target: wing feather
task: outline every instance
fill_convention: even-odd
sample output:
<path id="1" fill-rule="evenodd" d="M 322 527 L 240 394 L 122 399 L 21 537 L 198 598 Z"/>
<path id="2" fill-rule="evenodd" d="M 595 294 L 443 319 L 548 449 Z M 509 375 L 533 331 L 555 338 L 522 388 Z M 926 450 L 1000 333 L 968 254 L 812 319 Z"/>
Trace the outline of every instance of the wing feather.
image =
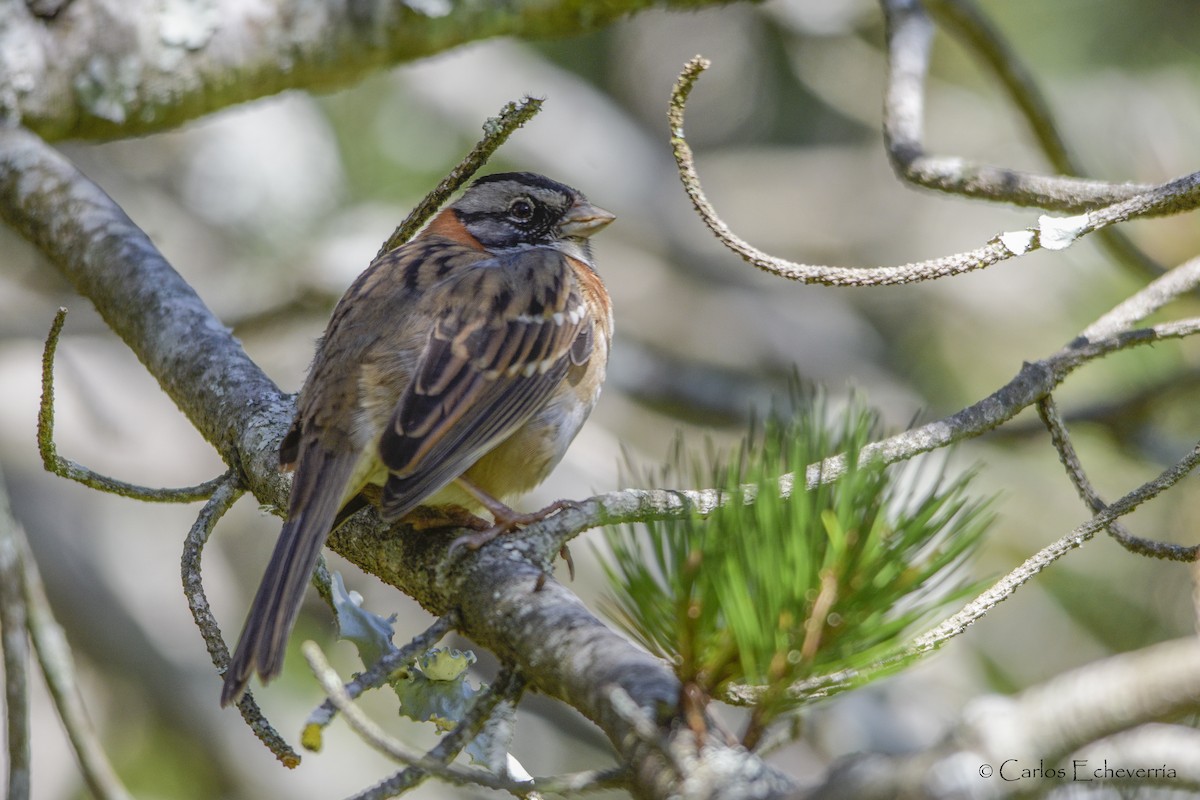
<path id="1" fill-rule="evenodd" d="M 380 457 L 391 473 L 383 493 L 382 510 L 388 519 L 400 517 L 469 468 L 476 460 L 516 431 L 547 402 L 578 355 L 577 342 L 589 321 L 578 311 L 583 301 L 568 260 L 556 251 L 540 248 L 521 251 L 478 263 L 443 288 L 457 296 L 474 296 L 478 301 L 470 305 L 443 303 L 413 378 L 401 396 L 380 443 Z"/>

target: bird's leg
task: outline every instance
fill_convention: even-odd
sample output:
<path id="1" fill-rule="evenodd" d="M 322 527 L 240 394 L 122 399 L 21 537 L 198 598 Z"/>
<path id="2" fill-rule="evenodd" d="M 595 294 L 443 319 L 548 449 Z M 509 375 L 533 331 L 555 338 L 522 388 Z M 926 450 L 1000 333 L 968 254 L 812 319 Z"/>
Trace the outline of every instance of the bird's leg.
<path id="1" fill-rule="evenodd" d="M 493 515 L 496 524 L 487 529 L 458 537 L 451 545 L 452 552 L 460 547 L 476 550 L 496 537 L 542 520 L 563 509 L 577 507 L 577 502 L 566 500 L 559 500 L 535 512 L 521 513 L 514 510 L 469 480 L 460 476 L 455 482 Z"/>

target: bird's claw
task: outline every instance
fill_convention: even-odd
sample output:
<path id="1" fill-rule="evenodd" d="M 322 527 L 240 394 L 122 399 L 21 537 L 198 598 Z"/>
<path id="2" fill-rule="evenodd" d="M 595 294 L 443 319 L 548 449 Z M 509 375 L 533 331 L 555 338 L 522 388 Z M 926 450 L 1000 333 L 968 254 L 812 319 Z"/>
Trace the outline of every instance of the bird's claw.
<path id="1" fill-rule="evenodd" d="M 460 536 L 452 541 L 448 549 L 448 556 L 452 557 L 464 548 L 473 552 L 501 535 L 515 532 L 527 526 L 543 520 L 562 510 L 579 508 L 581 504 L 571 500 L 559 500 L 537 511 L 523 514 L 515 512 L 510 509 L 505 512 L 497 513 L 498 509 L 492 509 L 496 523 L 484 529 Z M 573 579 L 574 573 L 573 564 L 567 551 L 565 556 Z"/>

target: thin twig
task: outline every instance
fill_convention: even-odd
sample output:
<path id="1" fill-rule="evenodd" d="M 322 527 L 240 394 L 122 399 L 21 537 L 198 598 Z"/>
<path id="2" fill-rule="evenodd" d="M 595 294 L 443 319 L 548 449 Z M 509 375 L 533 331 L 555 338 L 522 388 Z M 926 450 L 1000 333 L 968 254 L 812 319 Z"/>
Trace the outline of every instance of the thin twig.
<path id="1" fill-rule="evenodd" d="M 7 718 L 6 738 L 8 759 L 7 800 L 29 800 L 32 775 L 29 684 L 30 658 L 26 605 L 23 590 L 24 578 L 17 522 L 11 512 L 2 473 L 0 476 L 0 632 L 5 682 L 5 707 Z"/>
<path id="2" fill-rule="evenodd" d="M 924 0 L 923 6 L 947 32 L 954 36 L 993 73 L 1024 118 L 1046 158 L 1061 175 L 1082 176 L 1084 172 L 1071 155 L 1054 119 L 1047 102 L 1033 77 L 1003 36 L 972 0 Z M 1162 274 L 1164 268 L 1139 248 L 1118 228 L 1106 228 L 1099 232 L 1100 242 L 1113 258 L 1151 277 Z M 977 166 L 963 160 L 961 169 L 964 176 L 970 175 L 973 180 L 978 176 Z M 1001 185 L 995 189 L 1006 202 L 1012 189 Z M 904 170 L 902 177 L 921 173 Z M 928 47 L 924 72 L 928 73 Z M 1121 190 L 1128 193 L 1130 187 L 1122 185 Z M 928 82 L 922 82 L 923 92 Z"/>
<path id="3" fill-rule="evenodd" d="M 492 684 L 475 700 L 464 718 L 425 755 L 443 764 L 448 764 L 479 734 L 490 717 L 502 703 L 515 703 L 524 689 L 525 682 L 516 670 L 503 669 Z M 376 800 L 395 796 L 414 787 L 429 777 L 429 773 L 414 767 L 408 767 L 391 777 L 352 797 L 351 800 Z"/>
<path id="4" fill-rule="evenodd" d="M 912 0 L 882 0 L 887 28 L 888 71 L 884 102 L 884 135 L 886 150 L 896 171 L 906 180 L 928 188 L 964 196 L 1007 202 L 1018 205 L 1075 213 L 1127 199 L 1154 187 L 1142 184 L 1117 184 L 1089 179 L 1042 175 L 968 161 L 958 157 L 939 157 L 926 155 L 923 145 L 924 90 L 934 29 L 921 4 Z"/>
<path id="5" fill-rule="evenodd" d="M 1049 432 L 1051 440 L 1070 479 L 1080 496 L 1094 514 L 1100 514 L 1107 507 L 1087 478 L 1052 395 L 1047 395 L 1038 402 L 1039 415 Z M 1200 555 L 1200 544 L 1188 547 L 1138 537 L 1117 521 L 1105 528 L 1112 537 L 1126 549 L 1137 554 L 1163 559 L 1185 562 L 1195 562 Z"/>
<path id="6" fill-rule="evenodd" d="M 865 445 L 857 458 L 888 464 L 898 463 L 960 441 L 977 437 L 1002 425 L 1060 385 L 1072 372 L 1092 361 L 1120 350 L 1200 334 L 1200 317 L 1128 331 L 1092 341 L 1079 338 L 1045 359 L 1025 363 L 1012 380 L 980 401 L 949 416 Z M 549 538 L 544 545 L 546 554 L 556 552 L 561 545 L 589 529 L 614 524 L 674 519 L 689 513 L 703 518 L 728 501 L 752 502 L 758 487 L 744 485 L 741 492 L 731 493 L 713 489 L 681 490 L 633 488 L 597 495 L 525 529 L 522 540 L 530 543 L 538 532 L 545 532 Z M 805 485 L 809 488 L 836 480 L 845 472 L 846 456 L 844 452 L 808 466 L 805 471 Z M 780 489 L 785 495 L 793 490 L 797 474 L 787 473 L 779 477 Z"/>
<path id="7" fill-rule="evenodd" d="M 193 524 L 185 540 L 181 563 L 181 574 L 185 596 L 194 620 L 201 633 L 212 661 L 219 675 L 223 675 L 228 666 L 230 657 L 218 623 L 210 608 L 203 585 L 201 566 L 203 550 L 217 522 L 241 496 L 244 491 L 236 475 L 231 471 L 225 474 Z M 293 768 L 299 765 L 301 758 L 265 718 L 248 690 L 243 695 L 237 706 L 244 720 L 254 733 L 285 767 Z"/>
<path id="8" fill-rule="evenodd" d="M 1012 380 L 982 400 L 945 418 L 867 445 L 860 452 L 859 459 L 878 459 L 887 464 L 894 463 L 943 447 L 951 443 L 976 437 L 1005 423 L 1060 385 L 1072 372 L 1091 361 L 1121 350 L 1173 339 L 1186 338 L 1200 333 L 1200 317 L 1122 332 L 1096 340 L 1077 339 L 1045 359 L 1026 363 Z M 845 471 L 846 454 L 840 454 L 806 468 L 807 485 L 835 479 Z"/>
<path id="9" fill-rule="evenodd" d="M 106 756 L 86 711 L 77 680 L 70 646 L 62 629 L 54 618 L 36 563 L 20 529 L 15 528 L 22 564 L 23 582 L 28 628 L 48 688 L 89 790 L 99 800 L 132 800 L 132 795 L 126 790 Z"/>
<path id="10" fill-rule="evenodd" d="M 508 792 L 521 797 L 533 790 L 543 790 L 540 780 L 519 782 L 500 778 L 482 770 L 458 767 L 452 764 L 444 764 L 428 755 L 418 753 L 389 735 L 363 712 L 350 698 L 341 679 L 331 667 L 318 645 L 310 640 L 302 644 L 302 651 L 311 668 L 324 690 L 350 726 L 367 744 L 396 761 L 429 773 L 433 776 L 457 785 L 475 785 Z"/>
<path id="11" fill-rule="evenodd" d="M 1066 535 L 1040 550 L 940 624 L 918 637 L 902 651 L 863 669 L 842 671 L 812 678 L 794 685 L 791 690 L 794 696 L 808 700 L 824 697 L 867 682 L 877 675 L 888 672 L 916 657 L 939 648 L 952 638 L 964 632 L 993 608 L 1013 595 L 1020 587 L 1067 553 L 1081 546 L 1114 521 L 1154 498 L 1186 476 L 1200 463 L 1200 442 L 1191 452 L 1157 477 L 1127 494 Z M 731 688 L 727 701 L 742 704 L 754 702 L 762 689 L 742 686 Z"/>
<path id="12" fill-rule="evenodd" d="M 1127 330 L 1174 300 L 1200 286 L 1200 256 L 1185 262 L 1161 276 L 1104 314 L 1080 333 L 1079 339 L 1097 339 L 1111 336 L 1120 331 Z"/>
<path id="13" fill-rule="evenodd" d="M 1021 114 L 1049 162 L 1059 172 L 1065 175 L 1081 175 L 1082 171 L 1067 146 L 1046 100 L 1033 76 L 1001 33 L 972 0 L 922 0 L 922 4 L 910 6 L 906 13 L 920 14 L 923 9 L 944 29 L 962 43 L 997 79 Z M 885 12 L 898 6 L 894 1 L 886 0 L 883 4 Z"/>
<path id="14" fill-rule="evenodd" d="M 455 615 L 451 613 L 438 618 L 430 627 L 413 638 L 408 644 L 389 653 L 347 683 L 344 688 L 351 699 L 356 699 L 366 691 L 382 686 L 399 669 L 410 663 L 437 643 L 453 626 Z M 309 747 L 310 737 L 328 725 L 336 716 L 336 707 L 331 699 L 327 699 L 311 713 L 305 722 L 304 746 Z"/>
<path id="15" fill-rule="evenodd" d="M 494 153 L 514 132 L 532 119 L 541 109 L 544 99 L 527 96 L 518 102 L 512 100 L 504 106 L 496 117 L 488 118 L 483 125 L 484 136 L 464 158 L 416 205 L 382 245 L 376 257 L 380 256 L 409 241 L 433 214 L 486 163 Z M 325 308 L 338 298 L 309 287 L 283 303 L 252 314 L 235 322 L 234 327 L 240 329 L 264 326 L 285 319 L 294 312 Z"/>
<path id="16" fill-rule="evenodd" d="M 54 474 L 83 484 L 93 489 L 150 502 L 189 503 L 208 498 L 225 477 L 220 476 L 199 485 L 179 488 L 151 488 L 128 483 L 108 477 L 59 456 L 54 441 L 54 359 L 67 312 L 67 308 L 59 308 L 56 314 L 45 343 L 42 362 L 42 392 L 37 425 L 38 445 L 45 469 Z"/>
<path id="17" fill-rule="evenodd" d="M 503 107 L 499 115 L 488 119 L 483 125 L 484 136 L 447 176 L 418 204 L 385 242 L 377 255 L 381 255 L 407 242 L 452 194 L 465 183 L 488 161 L 491 156 L 510 136 L 538 113 L 543 103 L 543 99 L 526 96 L 519 102 L 510 102 Z"/>
<path id="18" fill-rule="evenodd" d="M 1144 449 L 1157 450 L 1157 446 L 1146 441 L 1135 433 L 1140 427 L 1152 425 L 1159 419 L 1158 407 L 1181 398 L 1191 398 L 1200 387 L 1200 365 L 1165 374 L 1138 386 L 1122 396 L 1074 405 L 1064 416 L 1065 420 L 1072 423 L 1084 422 L 1103 426 L 1125 449 Z M 995 439 L 1029 439 L 1042 436 L 1046 428 L 1039 420 L 1014 423 L 992 433 Z"/>
<path id="19" fill-rule="evenodd" d="M 698 55 L 686 64 L 673 90 L 668 114 L 672 147 L 681 181 L 695 208 L 705 224 L 723 245 L 752 265 L 771 274 L 805 283 L 835 286 L 876 286 L 901 284 L 937 279 L 981 269 L 1042 248 L 1063 249 L 1088 234 L 1122 221 L 1143 216 L 1179 213 L 1200 206 L 1200 173 L 1191 174 L 1109 205 L 1068 218 L 1040 216 L 1036 227 L 1002 233 L 986 244 L 971 251 L 903 265 L 864 268 L 803 264 L 769 255 L 737 236 L 719 216 L 705 194 L 695 167 L 694 156 L 684 134 L 684 112 L 687 99 L 699 76 L 710 64 Z"/>

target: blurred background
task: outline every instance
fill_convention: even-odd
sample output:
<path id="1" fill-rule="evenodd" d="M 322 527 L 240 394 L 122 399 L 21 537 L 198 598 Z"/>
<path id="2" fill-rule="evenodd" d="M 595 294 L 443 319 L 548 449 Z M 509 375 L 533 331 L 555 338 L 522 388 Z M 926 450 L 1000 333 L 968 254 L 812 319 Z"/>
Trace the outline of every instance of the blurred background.
<path id="1" fill-rule="evenodd" d="M 885 61 L 880 13 L 868 0 L 773 0 L 684 14 L 649 11 L 593 35 L 533 43 L 494 39 L 388 71 L 331 95 L 289 93 L 218 113 L 171 133 L 101 145 L 68 143 L 61 149 L 122 205 L 284 390 L 297 390 L 333 303 L 408 211 L 477 140 L 483 120 L 525 93 L 547 98 L 543 112 L 500 151 L 488 171 L 528 168 L 577 187 L 620 219 L 595 241 L 598 266 L 613 295 L 618 336 L 605 395 L 560 469 L 525 506 L 620 488 L 623 458 L 645 466 L 662 462 L 677 431 L 695 446 L 736 444 L 753 410 L 765 410 L 793 372 L 840 397 L 853 388 L 879 409 L 891 431 L 947 415 L 995 391 L 1027 361 L 1049 355 L 1146 280 L 1111 262 L 1090 239 L 1060 253 L 1042 252 L 964 277 L 913 287 L 850 290 L 800 286 L 756 272 L 717 244 L 692 211 L 669 157 L 665 116 L 668 92 L 684 62 L 698 52 L 713 60 L 690 102 L 687 128 L 710 199 L 740 236 L 781 258 L 848 266 L 894 265 L 972 249 L 999 232 L 1033 225 L 1037 213 L 906 189 L 895 180 L 881 147 L 880 110 Z M 218 682 L 179 590 L 178 554 L 198 506 L 152 506 L 96 493 L 42 472 L 34 441 L 41 347 L 56 307 L 71 309 L 56 365 L 60 453 L 124 481 L 170 486 L 198 483 L 222 471 L 216 456 L 100 319 L 29 246 L 0 229 L 0 466 L 76 656 L 87 703 L 118 770 L 138 798 L 341 798 L 393 772 L 339 724 L 293 773 L 279 768 L 232 711 L 217 708 Z M 937 655 L 907 673 L 805 711 L 803 739 L 771 756 L 774 764 L 802 778 L 840 754 L 931 744 L 971 696 L 1019 689 L 1107 654 L 1186 633 L 1196 626 L 1188 568 L 1136 558 L 1100 537 L 1042 576 Z M 1069 144 L 1093 177 L 1155 183 L 1196 169 L 1200 120 L 1200 18 L 1190 0 L 1156 0 L 1130 12 L 1120 0 L 990 0 L 982 4 L 1045 89 Z M 1147 480 L 1190 448 L 1196 437 L 1197 344 L 1184 342 L 1137 349 L 1077 372 L 1057 395 L 1090 476 L 1109 501 Z M 974 568 L 978 578 L 1001 574 L 1087 518 L 1031 411 L 1004 429 L 955 450 L 954 465 L 982 464 L 978 493 L 1000 492 L 999 520 Z M 939 35 L 927 109 L 930 150 L 1033 171 L 1046 168 L 1019 118 L 963 49 Z M 208 593 L 229 637 L 235 636 L 280 524 L 245 497 L 219 526 L 204 563 Z M 539 697 L 524 702 L 514 753 L 534 775 L 608 765 L 606 743 L 585 720 Z M 35 693 L 35 798 L 84 796 L 63 736 L 41 685 Z M 1192 478 L 1130 519 L 1135 533 L 1195 544 L 1200 507 Z M 320 693 L 295 653 L 284 679 L 258 695 L 269 717 L 292 741 Z M 1124 230 L 1164 266 L 1200 254 L 1200 228 L 1190 216 L 1129 224 Z M 398 640 L 432 622 L 408 599 L 331 556 L 330 562 L 379 614 L 398 613 Z M 330 615 L 314 598 L 292 642 L 315 637 L 348 673 L 357 666 L 351 646 L 333 643 Z M 591 606 L 604 587 L 593 532 L 573 547 L 580 574 L 572 586 Z M 432 745 L 431 730 L 394 720 L 391 728 L 417 744 Z M 472 796 L 430 783 L 412 797 Z M 372 706 L 384 722 L 395 716 L 383 695 Z M 1173 316 L 1200 312 L 1194 299 Z"/>

